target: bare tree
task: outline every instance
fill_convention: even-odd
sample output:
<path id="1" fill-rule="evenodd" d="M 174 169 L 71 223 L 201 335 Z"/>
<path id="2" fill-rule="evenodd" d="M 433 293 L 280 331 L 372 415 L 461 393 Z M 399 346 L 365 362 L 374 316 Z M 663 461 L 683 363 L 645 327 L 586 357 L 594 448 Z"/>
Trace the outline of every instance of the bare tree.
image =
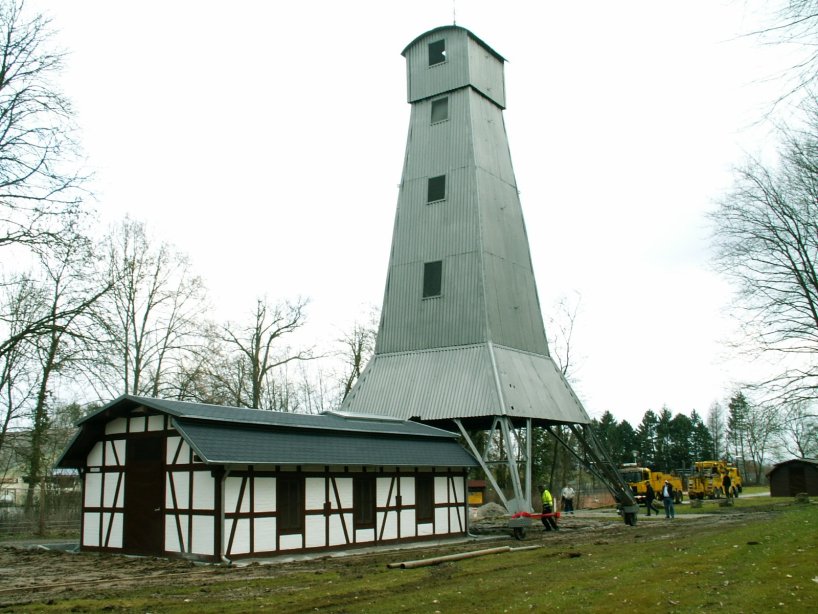
<path id="1" fill-rule="evenodd" d="M 562 297 L 558 302 L 556 308 L 556 315 L 548 319 L 548 326 L 547 330 L 552 331 L 548 338 L 551 354 L 564 376 L 570 378 L 575 375 L 576 367 L 573 354 L 572 339 L 574 328 L 579 311 L 581 297 L 576 293 L 573 299 Z"/>
<path id="2" fill-rule="evenodd" d="M 64 55 L 50 48 L 51 29 L 49 20 L 40 15 L 25 16 L 24 1 L 2 0 L 0 4 L 0 162 L 0 247 L 12 245 L 40 245 L 60 241 L 63 218 L 77 215 L 80 203 L 80 188 L 85 179 L 76 170 L 76 147 L 71 105 L 55 85 L 54 78 L 62 70 Z"/>
<path id="3" fill-rule="evenodd" d="M 739 170 L 735 188 L 712 215 L 718 252 L 716 264 L 737 286 L 736 313 L 742 323 L 746 342 L 757 351 L 787 357 L 787 368 L 766 382 L 771 392 L 790 401 L 813 398 L 818 390 L 818 270 L 815 265 L 818 254 L 818 112 L 812 110 L 812 126 L 807 130 L 784 132 L 785 143 L 778 167 L 772 170 L 756 160 Z"/>
<path id="4" fill-rule="evenodd" d="M 818 42 L 818 0 L 780 0 L 771 4 L 770 25 L 749 34 L 768 44 L 772 44 L 794 48 L 798 57 L 787 72 L 785 90 L 779 97 L 777 103 L 789 99 L 799 94 L 805 94 L 807 98 L 813 96 L 818 75 L 818 52 L 815 47 Z"/>
<path id="5" fill-rule="evenodd" d="M 0 350 L 0 402 L 2 406 L 2 415 L 0 419 L 0 452 L 3 448 L 10 429 L 15 423 L 23 418 L 36 389 L 36 372 L 31 366 L 33 351 L 30 345 L 21 341 L 30 339 L 31 322 L 39 320 L 42 301 L 42 296 L 30 278 L 20 275 L 0 287 L 0 319 L 6 340 L 15 339 L 16 343 L 9 343 Z"/>
<path id="6" fill-rule="evenodd" d="M 720 459 L 726 457 L 726 436 L 727 436 L 724 410 L 720 403 L 716 401 L 710 406 L 707 417 L 707 428 L 711 435 L 713 443 L 715 459 Z"/>
<path id="7" fill-rule="evenodd" d="M 733 448 L 735 459 L 741 461 L 744 475 L 749 479 L 748 468 L 752 468 L 754 484 L 760 484 L 765 461 L 779 439 L 782 426 L 781 418 L 778 408 L 770 404 L 756 403 L 751 402 L 742 392 L 737 392 L 730 401 L 730 414 L 728 420 L 729 438 Z"/>
<path id="8" fill-rule="evenodd" d="M 785 407 L 781 410 L 782 420 L 782 426 L 780 434 L 781 448 L 793 456 L 800 458 L 813 458 L 818 457 L 818 417 L 814 408 L 804 401 L 799 401 Z"/>
<path id="9" fill-rule="evenodd" d="M 291 407 L 289 400 L 291 389 L 284 377 L 278 383 L 273 376 L 276 369 L 293 361 L 309 360 L 314 358 L 311 348 L 302 350 L 294 349 L 282 344 L 284 338 L 300 329 L 305 323 L 306 299 L 299 299 L 293 302 L 286 301 L 270 306 L 266 299 L 257 299 L 256 307 L 250 323 L 244 326 L 229 324 L 223 327 L 222 337 L 230 349 L 236 352 L 236 357 L 231 363 L 233 372 L 229 380 L 222 381 L 234 396 L 236 405 L 251 408 L 290 411 Z"/>
<path id="10" fill-rule="evenodd" d="M 368 316 L 364 321 L 356 320 L 353 325 L 351 330 L 342 334 L 339 342 L 342 348 L 341 357 L 344 364 L 344 370 L 342 376 L 342 389 L 341 402 L 346 398 L 374 352 L 378 328 L 379 311 L 374 307 L 370 307 Z"/>
<path id="11" fill-rule="evenodd" d="M 145 224 L 126 218 L 107 238 L 107 272 L 113 287 L 98 311 L 101 330 L 100 360 L 95 373 L 107 365 L 107 374 L 96 381 L 107 388 L 108 395 L 126 393 L 159 396 L 172 372 L 178 369 L 182 358 L 200 346 L 198 331 L 206 309 L 204 284 L 192 271 L 188 259 L 166 243 L 155 244 L 149 239 Z"/>
<path id="12" fill-rule="evenodd" d="M 43 274 L 39 286 L 41 299 L 37 301 L 43 312 L 39 317 L 50 322 L 47 332 L 29 340 L 37 359 L 32 362 L 37 374 L 36 395 L 30 415 L 30 444 L 27 458 L 29 485 L 26 501 L 26 510 L 32 509 L 35 486 L 41 486 L 46 448 L 53 415 L 52 403 L 54 380 L 57 375 L 70 379 L 72 363 L 89 358 L 87 348 L 91 339 L 86 333 L 91 327 L 91 309 L 110 289 L 110 284 L 95 277 L 93 258 L 89 241 L 76 233 L 71 239 L 65 237 L 50 250 L 40 254 L 40 269 Z"/>
<path id="13" fill-rule="evenodd" d="M 754 483 L 760 485 L 764 470 L 764 464 L 770 453 L 773 452 L 778 439 L 781 428 L 781 417 L 777 407 L 765 404 L 752 404 L 747 415 L 746 428 L 746 449 L 752 461 L 754 472 Z"/>

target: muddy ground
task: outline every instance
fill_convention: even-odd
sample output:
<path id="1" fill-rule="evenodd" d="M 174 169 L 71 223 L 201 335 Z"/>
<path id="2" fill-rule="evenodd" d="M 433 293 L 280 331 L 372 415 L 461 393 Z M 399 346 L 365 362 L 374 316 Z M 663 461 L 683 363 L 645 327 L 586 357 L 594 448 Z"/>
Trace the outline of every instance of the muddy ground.
<path id="1" fill-rule="evenodd" d="M 619 540 L 642 542 L 663 539 L 672 531 L 674 536 L 691 535 L 704 524 L 741 521 L 741 514 L 715 515 L 681 515 L 673 520 L 640 517 L 637 527 L 629 527 L 613 513 L 579 512 L 574 516 L 563 517 L 560 521 L 561 531 L 545 533 L 538 524 L 528 531 L 523 541 L 512 539 L 502 520 L 488 520 L 475 525 L 472 530 L 480 536 L 471 539 L 377 551 L 348 551 L 330 556 L 294 557 L 239 563 L 230 566 L 197 564 L 188 561 L 101 554 L 68 552 L 57 549 L 48 549 L 29 543 L 3 544 L 0 548 L 0 611 L 14 611 L 16 605 L 33 602 L 52 603 L 71 598 L 102 598 L 137 585 L 144 587 L 154 584 L 189 583 L 199 587 L 221 582 L 274 577 L 296 572 L 352 568 L 356 566 L 384 565 L 500 546 L 527 546 L 546 545 L 551 549 L 562 549 L 567 556 L 590 545 Z"/>

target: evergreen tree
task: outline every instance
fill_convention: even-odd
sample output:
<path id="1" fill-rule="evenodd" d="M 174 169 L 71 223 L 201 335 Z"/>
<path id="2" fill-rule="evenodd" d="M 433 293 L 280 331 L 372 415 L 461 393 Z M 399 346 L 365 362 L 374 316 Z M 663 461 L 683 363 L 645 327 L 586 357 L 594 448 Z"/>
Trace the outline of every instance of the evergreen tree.
<path id="1" fill-rule="evenodd" d="M 656 460 L 656 446 L 658 418 L 656 414 L 651 410 L 647 410 L 640 424 L 637 428 L 637 448 L 639 456 L 639 462 L 645 466 L 650 467 L 654 467 Z"/>
<path id="2" fill-rule="evenodd" d="M 693 461 L 700 460 L 717 460 L 718 456 L 715 447 L 714 437 L 705 423 L 695 410 L 693 410 L 690 417 L 692 427 L 691 446 L 690 450 Z"/>
<path id="3" fill-rule="evenodd" d="M 670 463 L 666 470 L 673 471 L 687 468 L 692 465 L 694 459 L 692 454 L 694 426 L 692 420 L 684 414 L 679 413 L 670 420 Z"/>

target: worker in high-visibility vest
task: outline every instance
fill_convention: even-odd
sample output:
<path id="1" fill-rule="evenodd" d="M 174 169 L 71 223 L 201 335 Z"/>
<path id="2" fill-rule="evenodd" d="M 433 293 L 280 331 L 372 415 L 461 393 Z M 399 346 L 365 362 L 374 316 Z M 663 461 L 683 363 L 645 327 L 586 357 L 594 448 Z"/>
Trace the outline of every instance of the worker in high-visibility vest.
<path id="1" fill-rule="evenodd" d="M 545 531 L 559 530 L 554 516 L 553 507 L 553 498 L 547 487 L 543 487 L 542 498 L 543 512 L 542 521 Z"/>

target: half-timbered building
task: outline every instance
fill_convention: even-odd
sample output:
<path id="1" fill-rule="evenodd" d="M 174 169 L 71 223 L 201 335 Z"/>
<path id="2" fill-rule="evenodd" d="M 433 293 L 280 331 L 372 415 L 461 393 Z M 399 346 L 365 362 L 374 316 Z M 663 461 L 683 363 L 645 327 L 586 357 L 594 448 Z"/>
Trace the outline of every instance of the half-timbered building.
<path id="1" fill-rule="evenodd" d="M 83 487 L 82 550 L 182 557 L 212 561 L 381 544 L 464 535 L 467 531 L 467 470 L 478 464 L 450 432 L 414 422 L 375 416 L 334 414 L 306 415 L 189 403 L 124 395 L 80 421 L 78 433 L 59 460 L 59 466 L 79 469 Z"/>

